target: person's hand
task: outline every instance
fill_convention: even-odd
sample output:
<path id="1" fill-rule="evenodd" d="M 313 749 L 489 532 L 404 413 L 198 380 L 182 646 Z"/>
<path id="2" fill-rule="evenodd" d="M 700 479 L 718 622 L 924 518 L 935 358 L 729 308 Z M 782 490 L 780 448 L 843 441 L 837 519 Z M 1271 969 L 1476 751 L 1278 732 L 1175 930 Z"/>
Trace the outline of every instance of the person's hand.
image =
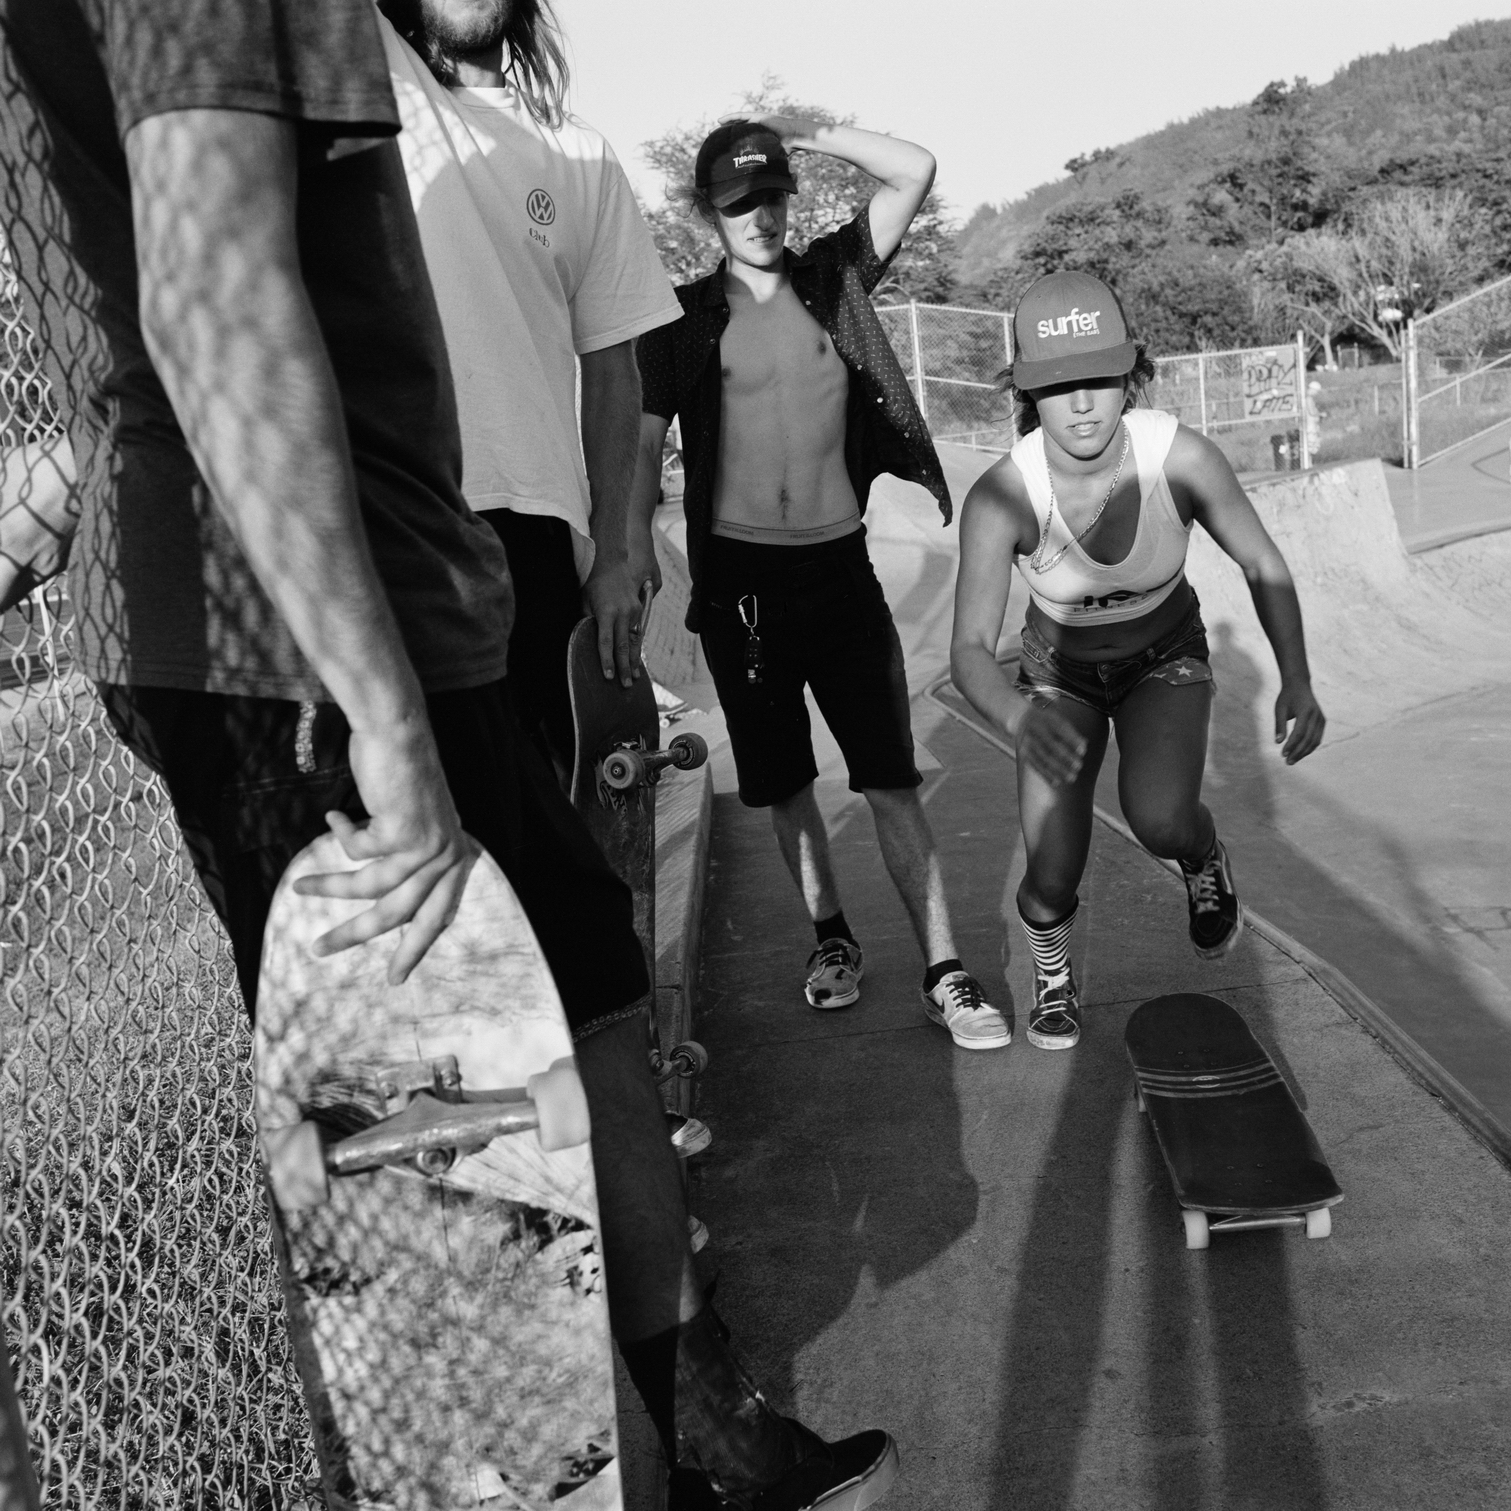
<path id="1" fill-rule="evenodd" d="M 352 731 L 348 757 L 361 799 L 371 817 L 360 825 L 341 812 L 327 813 L 327 820 L 350 860 L 367 862 L 353 871 L 306 876 L 295 882 L 295 891 L 303 895 L 371 900 L 373 904 L 316 940 L 316 953 L 326 955 L 364 943 L 400 926 L 404 931 L 389 968 L 389 982 L 402 983 L 453 918 L 479 847 L 462 829 L 428 724 L 418 715 L 410 723 L 374 734 Z"/>
<path id="2" fill-rule="evenodd" d="M 1018 761 L 1026 763 L 1052 786 L 1057 787 L 1072 783 L 1079 777 L 1087 750 L 1087 741 L 1070 722 L 1052 708 L 1032 705 L 1016 727 L 1016 748 Z"/>
<path id="3" fill-rule="evenodd" d="M 755 122 L 777 135 L 784 149 L 790 150 L 796 141 L 811 141 L 819 129 L 819 123 L 811 119 L 771 113 L 755 117 Z"/>
<path id="4" fill-rule="evenodd" d="M 1322 741 L 1326 719 L 1308 683 L 1283 684 L 1275 706 L 1275 743 L 1282 744 L 1281 755 L 1287 765 L 1293 765 L 1315 750 Z"/>
<path id="5" fill-rule="evenodd" d="M 628 688 L 642 675 L 640 652 L 643 610 L 641 594 L 647 573 L 633 569 L 629 559 L 609 564 L 599 557 L 583 589 L 583 610 L 596 620 L 599 656 L 604 677 L 610 681 L 617 675 L 622 686 Z"/>

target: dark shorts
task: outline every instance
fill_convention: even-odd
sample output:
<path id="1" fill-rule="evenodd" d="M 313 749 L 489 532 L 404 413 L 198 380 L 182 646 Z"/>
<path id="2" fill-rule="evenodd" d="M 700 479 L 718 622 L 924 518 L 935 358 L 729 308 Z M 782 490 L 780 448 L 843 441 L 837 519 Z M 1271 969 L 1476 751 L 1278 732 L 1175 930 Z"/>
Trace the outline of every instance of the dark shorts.
<path id="1" fill-rule="evenodd" d="M 365 817 L 347 762 L 348 725 L 338 706 L 165 689 L 102 685 L 100 691 L 110 721 L 127 745 L 165 780 L 195 868 L 230 938 L 248 1013 L 253 1011 L 264 927 L 276 885 L 293 856 L 327 829 L 324 814 L 333 809 Z M 427 706 L 445 771 L 463 826 L 497 861 L 521 900 L 552 971 L 575 1038 L 636 1012 L 649 987 L 645 961 L 634 929 L 631 893 L 610 868 L 536 749 L 521 734 L 504 681 L 479 688 L 433 695 Z"/>
<path id="2" fill-rule="evenodd" d="M 804 691 L 806 685 L 845 756 L 851 790 L 912 788 L 922 781 L 914 761 L 907 685 L 901 644 L 866 550 L 864 528 L 835 540 L 802 546 L 756 544 L 715 536 L 710 540 L 706 564 L 702 641 L 728 727 L 743 804 L 765 807 L 794 796 L 818 776 Z M 753 602 L 762 662 L 758 683 L 747 677 L 748 633 L 738 610 L 743 599 L 748 616 Z"/>
<path id="3" fill-rule="evenodd" d="M 1071 659 L 1050 646 L 1030 624 L 1024 624 L 1017 688 L 1038 705 L 1066 696 L 1112 718 L 1121 702 L 1140 684 L 1153 678 L 1176 686 L 1213 682 L 1208 645 L 1198 601 L 1193 591 L 1189 611 L 1169 633 L 1135 657 L 1127 660 L 1088 662 Z"/>
<path id="4" fill-rule="evenodd" d="M 550 763 L 570 782 L 576 744 L 566 671 L 569 638 L 584 613 L 570 526 L 563 519 L 498 509 L 481 514 L 504 544 L 515 597 L 515 617 L 509 640 L 507 671 L 511 697 L 522 728 Z"/>

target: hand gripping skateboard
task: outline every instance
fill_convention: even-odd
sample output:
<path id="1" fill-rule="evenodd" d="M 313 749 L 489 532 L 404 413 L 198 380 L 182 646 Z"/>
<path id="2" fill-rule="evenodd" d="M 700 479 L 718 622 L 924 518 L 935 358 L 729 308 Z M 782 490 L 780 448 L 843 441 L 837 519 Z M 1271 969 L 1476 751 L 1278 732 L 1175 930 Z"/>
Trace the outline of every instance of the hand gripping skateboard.
<path id="1" fill-rule="evenodd" d="M 1243 1017 L 1226 1003 L 1206 995 L 1178 993 L 1144 1002 L 1130 1017 L 1125 1034 L 1139 1108 L 1147 1114 L 1181 1206 L 1188 1249 L 1207 1249 L 1211 1233 L 1280 1226 L 1302 1226 L 1308 1238 L 1327 1238 L 1331 1231 L 1330 1210 L 1343 1196 L 1307 1120 L 1271 1058 L 1254 1037 Z"/>
<path id="2" fill-rule="evenodd" d="M 402 987 L 385 981 L 396 934 L 327 957 L 314 955 L 314 940 L 369 904 L 297 895 L 295 878 L 353 868 L 334 836 L 326 835 L 295 858 L 274 896 L 264 941 L 256 1034 L 256 1114 L 295 1356 L 310 1411 L 327 1504 L 335 1511 L 359 1507 L 436 1511 L 473 1506 L 621 1511 L 612 1366 L 586 1108 L 559 999 L 530 925 L 505 877 L 486 854 L 473 864 L 456 916 Z"/>
<path id="3" fill-rule="evenodd" d="M 666 766 L 689 771 L 707 762 L 707 745 L 699 735 L 688 733 L 674 737 L 666 751 L 659 750 L 659 716 L 649 677 L 642 675 L 628 688 L 603 676 L 594 618 L 580 620 L 569 641 L 568 680 L 577 743 L 571 797 L 612 868 L 631 889 L 634 899 L 634 920 L 651 982 L 655 982 L 655 789 Z M 692 1041 L 678 1044 L 663 1056 L 652 1009 L 649 1019 L 651 1065 L 658 1084 L 700 1073 L 708 1061 L 703 1047 Z"/>

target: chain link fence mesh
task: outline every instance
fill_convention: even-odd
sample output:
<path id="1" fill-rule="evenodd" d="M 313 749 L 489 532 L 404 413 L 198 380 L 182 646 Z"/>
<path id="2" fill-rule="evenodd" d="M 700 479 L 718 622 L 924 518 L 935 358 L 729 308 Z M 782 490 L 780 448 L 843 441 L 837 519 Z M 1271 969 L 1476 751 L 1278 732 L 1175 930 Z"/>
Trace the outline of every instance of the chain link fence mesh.
<path id="1" fill-rule="evenodd" d="M 189 866 L 161 784 L 112 737 L 91 687 L 71 666 L 71 608 L 61 579 L 54 579 L 5 616 L 0 632 L 0 1143 L 6 1178 L 0 1214 L 0 1283 L 5 1329 L 46 1505 L 52 1508 L 250 1508 L 295 1511 L 316 1475 L 306 1414 L 289 1352 L 253 1137 L 251 1042 L 225 942 Z M 83 359 L 60 334 L 71 290 L 49 286 L 35 302 L 53 339 L 39 344 L 26 324 L 9 263 L 0 284 L 0 431 L 5 517 L 72 467 L 47 379 Z"/>
<path id="2" fill-rule="evenodd" d="M 912 386 L 935 440 L 994 450 L 1008 450 L 1016 438 L 1009 401 L 1000 377 L 1011 361 L 1010 317 L 1000 312 L 945 306 L 909 304 L 877 307 L 878 317 Z"/>
<path id="3" fill-rule="evenodd" d="M 1411 465 L 1419 465 L 1511 418 L 1511 280 L 1508 276 L 1414 321 L 1407 343 L 1407 361 L 1415 364 L 1406 389 L 1415 395 L 1414 415 L 1409 417 L 1405 448 Z"/>

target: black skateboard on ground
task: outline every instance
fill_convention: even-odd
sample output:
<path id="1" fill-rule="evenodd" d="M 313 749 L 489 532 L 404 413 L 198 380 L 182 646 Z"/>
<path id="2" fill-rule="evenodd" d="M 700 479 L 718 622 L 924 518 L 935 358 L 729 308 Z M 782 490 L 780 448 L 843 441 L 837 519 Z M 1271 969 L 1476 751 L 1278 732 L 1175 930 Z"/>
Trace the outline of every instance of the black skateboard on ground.
<path id="1" fill-rule="evenodd" d="M 1150 1000 L 1133 1012 L 1124 1034 L 1140 1110 L 1147 1114 L 1182 1208 L 1188 1249 L 1206 1249 L 1210 1233 L 1269 1227 L 1301 1226 L 1309 1238 L 1327 1238 L 1331 1231 L 1330 1209 L 1343 1195 L 1310 1126 L 1277 1067 L 1236 1010 L 1213 996 L 1177 993 Z"/>

